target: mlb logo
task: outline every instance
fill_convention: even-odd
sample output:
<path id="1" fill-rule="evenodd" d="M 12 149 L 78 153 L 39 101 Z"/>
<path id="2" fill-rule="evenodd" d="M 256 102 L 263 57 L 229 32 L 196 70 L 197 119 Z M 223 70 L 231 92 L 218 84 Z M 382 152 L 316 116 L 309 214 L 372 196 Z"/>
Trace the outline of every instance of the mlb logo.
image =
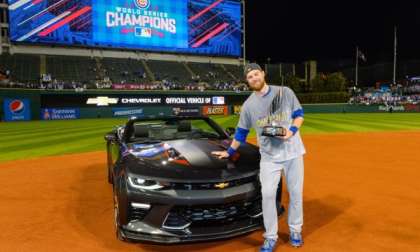
<path id="1" fill-rule="evenodd" d="M 147 28 L 137 27 L 135 29 L 135 35 L 138 36 L 147 38 L 151 38 L 152 36 L 152 32 L 151 28 Z"/>
<path id="2" fill-rule="evenodd" d="M 221 96 L 217 96 L 219 97 L 212 97 L 212 104 L 215 105 L 224 105 L 225 103 L 225 97 Z"/>

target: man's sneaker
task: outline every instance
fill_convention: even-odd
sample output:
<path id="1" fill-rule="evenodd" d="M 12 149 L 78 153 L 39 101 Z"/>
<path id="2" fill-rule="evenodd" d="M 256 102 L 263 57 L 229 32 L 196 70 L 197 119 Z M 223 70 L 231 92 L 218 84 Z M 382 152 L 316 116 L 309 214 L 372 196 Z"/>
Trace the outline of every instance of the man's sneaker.
<path id="1" fill-rule="evenodd" d="M 291 232 L 290 235 L 290 242 L 291 246 L 296 247 L 301 247 L 303 244 L 303 239 L 301 233 L 295 232 Z"/>
<path id="2" fill-rule="evenodd" d="M 271 252 L 273 251 L 276 244 L 276 240 L 272 239 L 266 239 L 265 238 L 264 243 L 260 249 L 260 252 Z"/>

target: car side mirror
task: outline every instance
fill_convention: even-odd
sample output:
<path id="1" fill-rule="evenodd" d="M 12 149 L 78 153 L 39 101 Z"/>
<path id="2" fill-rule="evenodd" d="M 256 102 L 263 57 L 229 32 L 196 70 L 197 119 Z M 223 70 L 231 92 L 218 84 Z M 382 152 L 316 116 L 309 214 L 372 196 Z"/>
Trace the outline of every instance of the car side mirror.
<path id="1" fill-rule="evenodd" d="M 117 139 L 116 134 L 114 133 L 109 133 L 104 136 L 105 141 L 109 142 L 116 141 Z"/>
<path id="2" fill-rule="evenodd" d="M 232 127 L 228 127 L 227 129 L 226 127 L 226 131 L 229 135 L 230 136 L 234 135 L 236 130 L 234 130 L 236 129 Z"/>

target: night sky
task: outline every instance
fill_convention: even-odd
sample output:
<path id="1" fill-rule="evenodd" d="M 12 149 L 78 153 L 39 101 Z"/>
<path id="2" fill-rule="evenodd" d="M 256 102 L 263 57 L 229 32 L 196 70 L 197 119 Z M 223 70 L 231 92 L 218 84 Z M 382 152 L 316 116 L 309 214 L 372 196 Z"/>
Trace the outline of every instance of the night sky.
<path id="1" fill-rule="evenodd" d="M 272 62 L 300 62 L 306 60 L 313 59 L 318 61 L 348 59 L 354 58 L 356 44 L 368 58 L 368 63 L 374 63 L 388 61 L 392 61 L 393 53 L 394 24 L 398 26 L 398 49 L 399 59 L 420 59 L 420 1 L 391 1 L 391 3 L 375 1 L 303 1 L 277 0 L 269 1 L 246 0 L 246 27 L 247 59 L 264 63 L 269 56 Z"/>

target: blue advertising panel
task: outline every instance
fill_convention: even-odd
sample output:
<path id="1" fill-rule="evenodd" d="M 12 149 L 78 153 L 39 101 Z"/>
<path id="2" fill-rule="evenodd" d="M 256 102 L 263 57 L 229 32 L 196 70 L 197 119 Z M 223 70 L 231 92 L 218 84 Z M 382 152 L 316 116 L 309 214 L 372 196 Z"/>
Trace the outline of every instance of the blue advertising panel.
<path id="1" fill-rule="evenodd" d="M 3 102 L 4 117 L 5 121 L 22 121 L 31 120 L 30 101 L 29 99 L 23 99 L 17 98 L 15 99 L 5 98 Z"/>
<path id="2" fill-rule="evenodd" d="M 144 115 L 144 109 L 142 108 L 112 108 L 113 117 L 143 117 Z"/>
<path id="3" fill-rule="evenodd" d="M 44 120 L 60 120 L 79 119 L 80 117 L 80 109 L 78 108 L 42 108 L 41 111 L 41 119 Z"/>
<path id="4" fill-rule="evenodd" d="M 98 0 L 9 0 L 9 12 L 10 34 L 11 41 L 25 43 L 73 45 L 77 46 L 137 49 L 149 51 L 184 53 L 235 57 L 241 57 L 242 48 L 241 2 L 237 0 Z"/>

